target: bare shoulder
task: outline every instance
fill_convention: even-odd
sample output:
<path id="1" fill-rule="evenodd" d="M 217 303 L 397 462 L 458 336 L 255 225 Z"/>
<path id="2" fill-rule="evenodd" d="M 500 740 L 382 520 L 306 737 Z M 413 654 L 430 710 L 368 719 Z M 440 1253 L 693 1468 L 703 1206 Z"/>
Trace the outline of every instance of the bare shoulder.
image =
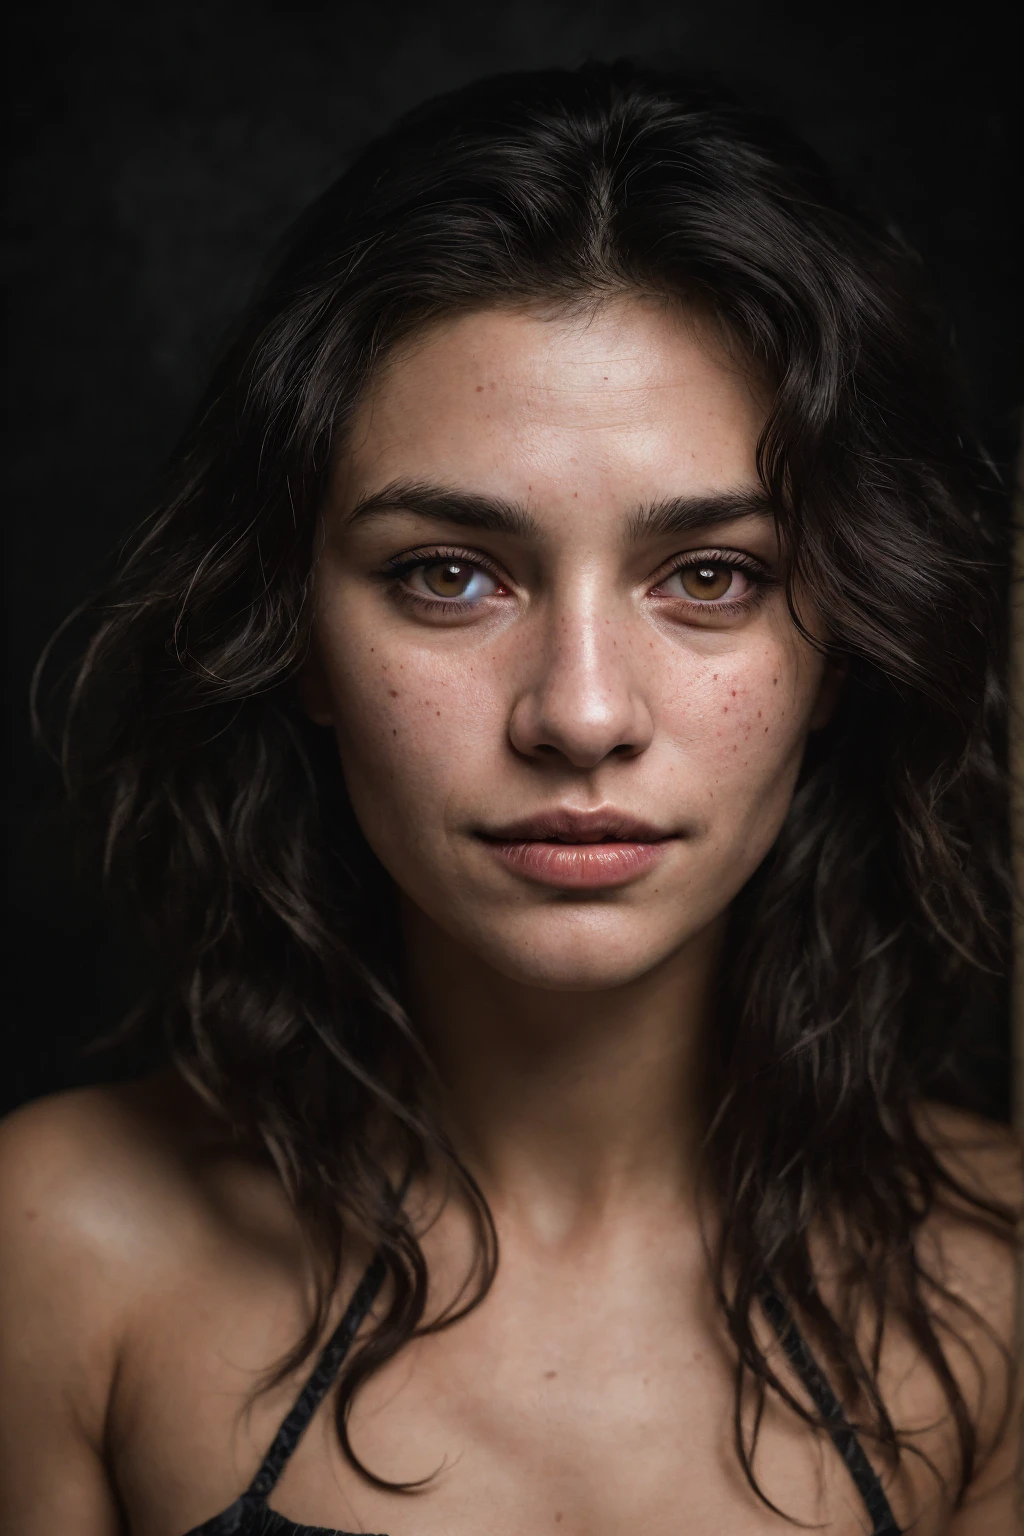
<path id="1" fill-rule="evenodd" d="M 228 1132 L 181 1081 L 170 1074 L 133 1084 L 71 1091 L 31 1103 L 0 1122 L 0 1307 L 9 1344 L 13 1335 L 21 1351 L 29 1346 L 37 1369 L 50 1359 L 55 1372 L 73 1370 L 75 1360 L 87 1358 L 88 1398 L 99 1404 L 115 1367 L 120 1342 L 151 1298 L 155 1286 L 163 1287 L 247 1223 L 261 1223 L 269 1234 L 286 1219 L 274 1180 L 235 1147 Z"/>
<path id="2" fill-rule="evenodd" d="M 1020 1136 L 1009 1128 L 956 1109 L 930 1102 L 919 1109 L 919 1126 L 950 1182 L 938 1191 L 936 1205 L 922 1232 L 922 1256 L 928 1269 L 956 1296 L 973 1308 L 1007 1348 L 1014 1342 L 1017 1258 L 1021 1216 L 1024 1211 L 1024 1161 Z"/>
<path id="3" fill-rule="evenodd" d="M 138 1290 L 134 1266 L 150 1248 L 159 1228 L 158 1212 L 180 1180 L 175 1178 L 175 1161 L 164 1117 L 146 1116 L 143 1091 L 134 1086 L 87 1089 L 60 1094 L 28 1104 L 0 1122 L 0 1242 L 4 1256 L 2 1271 L 3 1296 L 9 1305 L 22 1292 L 33 1298 L 36 1312 L 45 1307 L 49 1290 L 60 1291 L 79 1313 L 79 1323 L 89 1323 L 94 1304 L 97 1313 L 115 1313 L 120 1294 Z"/>
<path id="4" fill-rule="evenodd" d="M 214 1117 L 176 1075 L 169 1073 L 125 1084 L 75 1089 L 32 1101 L 0 1120 L 0 1175 L 5 1186 L 20 1176 L 36 1179 L 98 1175 L 115 1170 L 120 1175 L 133 1169 L 150 1173 L 159 1165 L 169 1166 L 197 1136 L 206 1139 L 216 1134 Z"/>
<path id="5" fill-rule="evenodd" d="M 128 1239 L 131 1226 L 145 1211 L 149 1200 L 170 1183 L 178 1183 L 189 1141 L 198 1128 L 198 1119 L 177 1081 L 150 1080 L 140 1083 L 75 1090 L 32 1102 L 0 1121 L 0 1209 L 6 1222 L 23 1221 L 26 1232 L 40 1230 L 50 1239 L 100 1243 L 109 1248 L 118 1235 Z"/>
<path id="6" fill-rule="evenodd" d="M 164 1263 L 168 1251 L 180 1252 L 225 1226 L 279 1224 L 286 1210 L 275 1176 L 234 1139 L 230 1130 L 177 1075 L 170 1072 L 129 1084 L 75 1090 L 32 1102 L 0 1121 L 0 1219 L 7 1253 L 28 1247 L 39 1257 L 101 1256 L 110 1280 L 120 1265 Z"/>
<path id="7" fill-rule="evenodd" d="M 1021 1373 L 1013 1368 L 1019 1345 L 1019 1274 L 1021 1219 L 1024 1208 L 1024 1152 L 1020 1136 L 1009 1128 L 959 1110 L 929 1102 L 919 1110 L 919 1127 L 951 1181 L 921 1233 L 920 1257 L 925 1273 L 939 1283 L 925 1299 L 942 1329 L 943 1346 L 978 1430 L 980 1458 L 972 1497 L 982 1500 L 1009 1498 L 1007 1491 L 1019 1468 L 1020 1433 L 1022 1428 Z M 964 1531 L 975 1531 L 966 1513 L 962 1518 Z"/>
<path id="8" fill-rule="evenodd" d="M 33 1535 L 57 1529 L 109 1536 L 124 1528 L 108 1466 L 111 1418 L 121 1385 L 164 1322 L 179 1340 L 187 1334 L 198 1294 L 217 1318 L 229 1315 L 231 1280 L 240 1271 L 286 1263 L 292 1218 L 274 1175 L 240 1150 L 228 1129 L 178 1079 L 169 1075 L 125 1086 L 96 1088 L 57 1095 L 25 1106 L 0 1123 L 0 1400 L 18 1408 L 0 1415 L 0 1526 Z"/>
<path id="9" fill-rule="evenodd" d="M 1020 1216 L 1024 1210 L 1024 1138 L 1015 1130 L 972 1113 L 931 1101 L 920 1105 L 917 1113 L 919 1128 L 944 1167 L 974 1196 L 1003 1205 Z"/>

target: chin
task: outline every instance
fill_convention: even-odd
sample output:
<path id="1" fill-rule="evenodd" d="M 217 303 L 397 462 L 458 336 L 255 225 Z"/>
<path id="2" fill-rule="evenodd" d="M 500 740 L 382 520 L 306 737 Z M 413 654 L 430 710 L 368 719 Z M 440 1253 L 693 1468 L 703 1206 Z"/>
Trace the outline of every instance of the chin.
<path id="1" fill-rule="evenodd" d="M 681 930 L 677 920 L 670 932 L 653 932 L 649 917 L 626 912 L 620 907 L 582 906 L 574 902 L 572 910 L 547 907 L 527 918 L 514 918 L 486 930 L 475 924 L 473 933 L 462 936 L 462 941 L 496 971 L 521 985 L 561 992 L 606 991 L 631 984 L 655 969 L 680 950 L 705 924 L 699 923 Z"/>

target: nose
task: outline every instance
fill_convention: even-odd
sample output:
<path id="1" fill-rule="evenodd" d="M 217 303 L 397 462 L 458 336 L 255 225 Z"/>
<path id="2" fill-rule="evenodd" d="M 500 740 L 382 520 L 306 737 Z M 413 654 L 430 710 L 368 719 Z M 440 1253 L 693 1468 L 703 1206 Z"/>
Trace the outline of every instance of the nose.
<path id="1" fill-rule="evenodd" d="M 593 769 L 610 756 L 635 757 L 649 747 L 653 734 L 653 721 L 633 652 L 628 618 L 609 616 L 608 607 L 591 598 L 550 612 L 534 655 L 530 679 L 517 698 L 510 719 L 509 736 L 516 752 L 535 759 L 559 759 L 581 770 Z"/>

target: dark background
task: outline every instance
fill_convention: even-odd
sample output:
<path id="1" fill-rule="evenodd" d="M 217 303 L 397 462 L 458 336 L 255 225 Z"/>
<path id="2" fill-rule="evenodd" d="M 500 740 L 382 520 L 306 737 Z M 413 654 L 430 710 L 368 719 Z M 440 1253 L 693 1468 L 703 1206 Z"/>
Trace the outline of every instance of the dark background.
<path id="1" fill-rule="evenodd" d="M 402 108 L 483 73 L 621 55 L 715 70 L 751 99 L 786 115 L 875 208 L 888 213 L 923 254 L 943 298 L 981 424 L 997 461 L 1009 465 L 1023 392 L 1020 246 L 1015 225 L 1021 166 L 1015 154 L 1018 43 L 1008 6 L 917 7 L 895 1 L 887 10 L 749 0 L 454 4 L 192 3 L 55 5 L 36 0 L 8 16 L 12 165 L 8 243 L 10 319 L 6 598 L 10 788 L 6 803 L 9 840 L 8 989 L 0 1107 L 112 1071 L 81 1046 L 116 1020 L 144 973 L 128 915 L 104 906 L 95 874 L 75 869 L 70 830 L 60 813 L 56 775 L 30 743 L 26 699 L 31 666 L 52 629 L 98 580 L 124 534 L 142 514 L 224 329 L 242 306 L 267 254 L 294 215 Z M 983 1074 L 991 1111 L 1005 1114 L 1005 1071 L 995 1064 Z M 1005 1049 L 1006 1019 L 995 1017 L 985 1051 Z"/>

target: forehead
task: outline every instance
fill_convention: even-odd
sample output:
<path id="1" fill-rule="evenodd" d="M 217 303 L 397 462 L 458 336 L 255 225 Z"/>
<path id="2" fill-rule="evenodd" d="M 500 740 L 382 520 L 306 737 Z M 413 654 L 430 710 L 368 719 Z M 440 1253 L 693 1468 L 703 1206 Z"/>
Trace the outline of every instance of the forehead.
<path id="1" fill-rule="evenodd" d="M 690 493 L 756 483 L 755 448 L 766 410 L 747 374 L 704 324 L 667 302 L 634 298 L 607 301 L 585 314 L 556 314 L 526 307 L 480 310 L 432 325 L 395 350 L 357 411 L 338 472 L 356 497 L 394 478 L 408 477 L 464 486 L 477 492 L 515 498 L 538 509 L 567 497 L 602 503 Z"/>

